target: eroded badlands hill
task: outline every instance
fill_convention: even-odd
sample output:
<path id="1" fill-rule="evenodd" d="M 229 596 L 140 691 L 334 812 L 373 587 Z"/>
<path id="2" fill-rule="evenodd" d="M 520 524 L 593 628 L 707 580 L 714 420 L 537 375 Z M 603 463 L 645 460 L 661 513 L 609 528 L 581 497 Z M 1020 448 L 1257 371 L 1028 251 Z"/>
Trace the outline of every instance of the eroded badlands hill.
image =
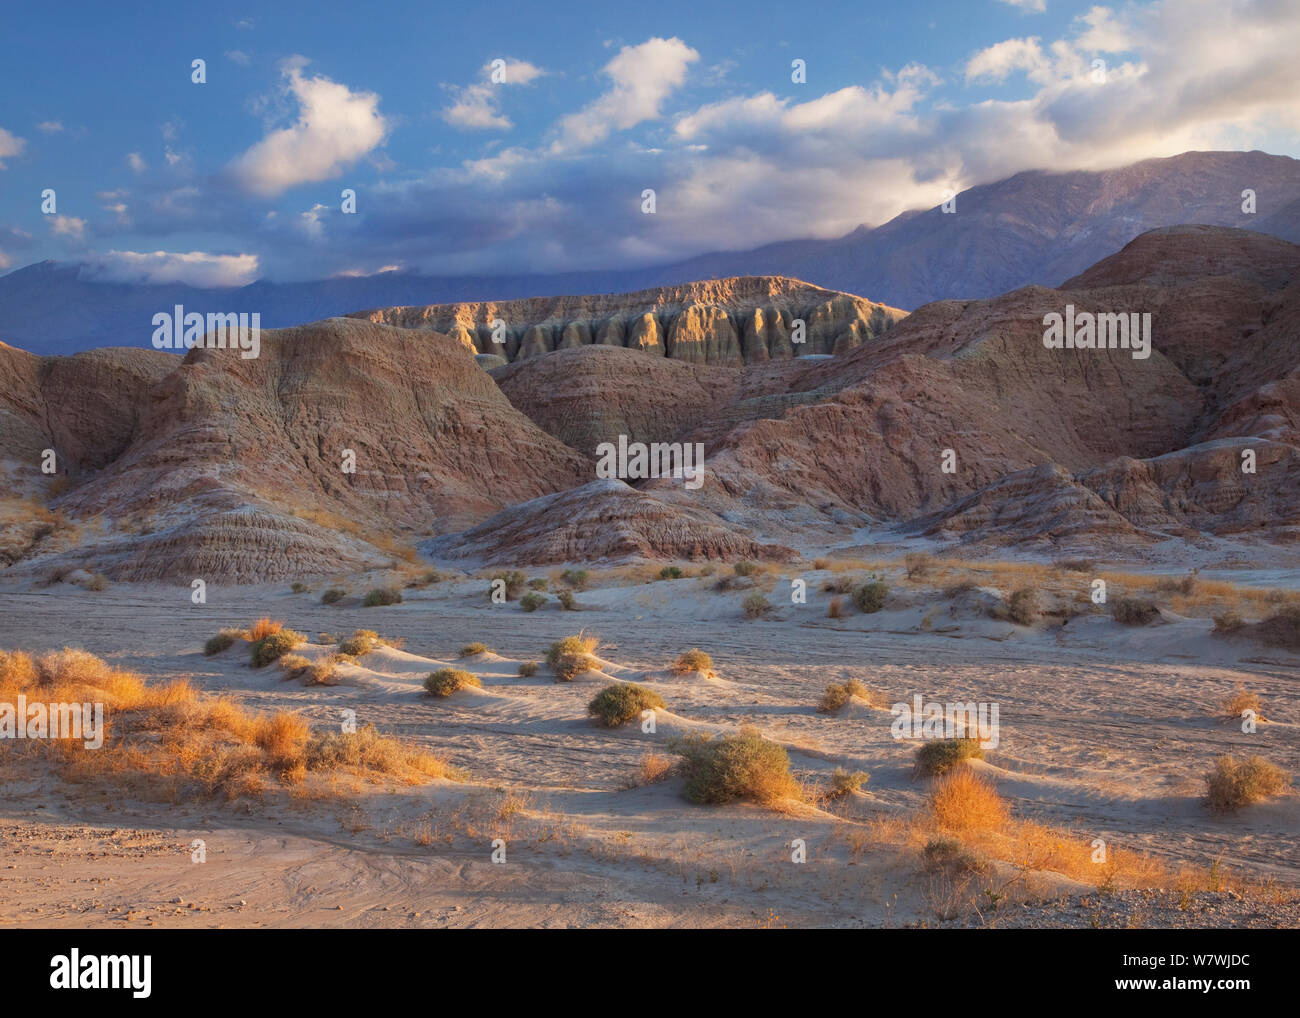
<path id="1" fill-rule="evenodd" d="M 803 355 L 843 353 L 880 336 L 906 313 L 859 297 L 782 277 L 764 276 L 710 280 L 629 293 L 390 308 L 355 313 L 354 317 L 410 329 L 429 329 L 447 334 L 475 353 L 501 356 L 511 362 L 558 350 L 595 345 L 621 347 L 685 362 L 731 367 Z M 797 319 L 803 322 L 803 340 L 798 342 Z M 494 341 L 494 328 L 504 341 Z"/>
<path id="2" fill-rule="evenodd" d="M 81 567 L 119 578 L 251 580 L 333 573 L 391 562 L 396 542 L 467 562 L 521 563 L 626 558 L 788 558 L 791 552 L 914 533 L 986 548 L 1009 544 L 1041 552 L 1132 553 L 1169 538 L 1294 542 L 1300 525 L 1300 246 L 1228 228 L 1185 226 L 1147 233 L 1060 288 L 1027 287 L 990 300 L 935 303 L 849 343 L 868 302 L 830 296 L 852 319 L 809 316 L 809 341 L 842 351 L 830 357 L 783 357 L 770 329 L 725 336 L 738 316 L 734 295 L 697 283 L 675 318 L 647 311 L 666 339 L 658 351 L 601 342 L 598 323 L 609 308 L 634 306 L 645 295 L 524 302 L 532 317 L 511 362 L 486 372 L 476 361 L 477 344 L 432 330 L 436 309 L 418 309 L 412 330 L 347 317 L 263 334 L 261 357 L 246 361 L 233 351 L 194 350 L 183 361 L 154 351 L 106 350 L 71 358 L 40 358 L 1 347 L 0 435 L 11 492 L 35 495 L 71 523 L 60 531 L 33 506 L 22 524 L 0 521 L 1 558 L 12 576 Z M 1043 344 L 1044 317 L 1085 312 L 1151 315 L 1151 351 L 1144 359 L 1125 349 L 1048 349 Z M 705 452 L 703 478 L 597 479 L 597 446 L 629 441 L 700 444 Z M 746 282 L 756 318 L 783 322 L 814 288 L 771 280 Z M 530 357 L 527 335 L 550 319 L 561 349 Z M 60 455 L 56 487 L 38 471 L 46 448 Z M 723 302 L 712 317 L 698 309 L 710 293 Z M 485 305 L 470 316 L 501 314 L 504 305 Z M 345 471 L 345 449 L 355 454 L 356 472 Z"/>

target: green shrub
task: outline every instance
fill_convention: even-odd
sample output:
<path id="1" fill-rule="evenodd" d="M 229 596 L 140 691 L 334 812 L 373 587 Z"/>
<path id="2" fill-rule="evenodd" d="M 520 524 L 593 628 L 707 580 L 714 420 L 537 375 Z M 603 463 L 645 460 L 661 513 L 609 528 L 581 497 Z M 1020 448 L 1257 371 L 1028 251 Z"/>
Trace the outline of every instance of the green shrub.
<path id="1" fill-rule="evenodd" d="M 740 733 L 715 738 L 699 735 L 691 735 L 670 741 L 669 748 L 682 758 L 681 772 L 686 777 L 685 792 L 687 798 L 697 803 L 716 804 L 738 799 L 749 799 L 767 805 L 786 799 L 803 799 L 802 790 L 791 774 L 789 758 L 783 746 L 765 739 L 754 729 L 742 729 Z"/>
<path id="2" fill-rule="evenodd" d="M 304 583 L 296 581 L 292 584 L 291 589 L 294 594 L 299 594 L 307 592 L 310 588 Z"/>
<path id="3" fill-rule="evenodd" d="M 925 776 L 937 776 L 945 773 L 957 765 L 969 759 L 983 757 L 983 752 L 976 738 L 955 738 L 922 742 L 916 753 L 915 766 L 918 773 Z"/>
<path id="4" fill-rule="evenodd" d="M 428 675 L 424 681 L 424 687 L 432 696 L 447 697 L 462 689 L 473 687 L 481 688 L 481 682 L 477 677 L 466 671 L 449 668 L 443 668 Z"/>
<path id="5" fill-rule="evenodd" d="M 353 635 L 339 642 L 339 652 L 350 657 L 358 657 L 370 652 L 381 646 L 382 642 L 375 631 L 359 629 L 354 631 Z"/>
<path id="6" fill-rule="evenodd" d="M 743 612 L 747 618 L 762 618 L 773 608 L 767 598 L 761 593 L 756 591 L 746 596 L 742 603 Z"/>
<path id="7" fill-rule="evenodd" d="M 536 674 L 539 664 L 535 661 L 524 661 L 519 664 L 518 669 L 518 674 L 522 677 L 530 677 Z"/>
<path id="8" fill-rule="evenodd" d="M 239 630 L 223 629 L 216 635 L 208 639 L 205 644 L 203 653 L 207 656 L 212 656 L 225 650 L 234 644 L 236 638 L 241 636 Z"/>
<path id="9" fill-rule="evenodd" d="M 671 580 L 681 578 L 683 574 L 681 568 L 674 566 L 664 566 L 658 575 L 661 580 Z"/>
<path id="10" fill-rule="evenodd" d="M 522 572 L 515 570 L 493 577 L 489 590 L 489 598 L 493 595 L 499 583 L 503 586 L 504 596 L 507 601 L 517 600 L 524 589 L 526 584 L 526 577 Z"/>
<path id="11" fill-rule="evenodd" d="M 458 653 L 458 656 L 462 658 L 490 652 L 489 648 L 484 643 L 478 642 L 473 642 L 463 646 Z"/>
<path id="12" fill-rule="evenodd" d="M 563 610 L 570 611 L 578 610 L 578 606 L 575 596 L 571 590 L 563 589 L 557 592 L 557 597 L 562 606 Z"/>
<path id="13" fill-rule="evenodd" d="M 547 654 L 547 663 L 555 677 L 561 681 L 571 681 L 580 673 L 597 668 L 597 662 L 592 653 L 598 644 L 597 638 L 580 633 L 551 644 Z"/>
<path id="14" fill-rule="evenodd" d="M 289 652 L 306 641 L 306 637 L 299 633 L 289 629 L 282 629 L 267 635 L 252 643 L 251 652 L 251 662 L 253 667 L 262 667 L 277 660 L 284 654 Z"/>
<path id="15" fill-rule="evenodd" d="M 759 568 L 757 563 L 747 560 L 742 560 L 733 566 L 734 574 L 740 576 L 751 576 L 758 572 Z"/>
<path id="16" fill-rule="evenodd" d="M 887 596 L 888 588 L 885 582 L 878 578 L 873 578 L 858 586 L 853 592 L 853 601 L 858 610 L 866 615 L 878 612 L 883 608 Z"/>
<path id="17" fill-rule="evenodd" d="M 548 579 L 541 577 L 529 579 L 527 585 L 531 590 L 538 591 L 543 591 L 547 589 L 548 585 Z"/>
<path id="18" fill-rule="evenodd" d="M 1159 608 L 1150 600 L 1126 597 L 1122 597 L 1115 602 L 1112 608 L 1112 616 L 1115 621 L 1125 625 L 1136 626 L 1145 626 L 1159 618 Z"/>
<path id="19" fill-rule="evenodd" d="M 588 713 L 599 717 L 606 727 L 616 727 L 640 715 L 645 710 L 664 707 L 665 703 L 658 694 L 642 686 L 632 683 L 616 683 L 603 688 L 588 704 Z"/>
<path id="20" fill-rule="evenodd" d="M 587 588 L 589 577 L 587 570 L 583 569 L 566 569 L 562 574 L 562 581 L 578 591 L 582 591 Z"/>
<path id="21" fill-rule="evenodd" d="M 363 607 L 386 606 L 402 603 L 402 596 L 399 590 L 389 587 L 371 589 L 365 596 L 363 602 Z"/>
<path id="22" fill-rule="evenodd" d="M 321 604 L 333 604 L 337 602 L 347 595 L 347 590 L 339 588 L 330 588 L 323 593 L 321 599 Z"/>
<path id="23" fill-rule="evenodd" d="M 536 610 L 546 603 L 548 599 L 544 594 L 533 592 L 526 595 L 521 599 L 520 604 L 522 609 L 527 612 L 532 612 Z"/>
<path id="24" fill-rule="evenodd" d="M 869 780 L 869 773 L 860 771 L 850 772 L 836 766 L 831 778 L 831 785 L 826 798 L 837 799 L 857 791 Z"/>

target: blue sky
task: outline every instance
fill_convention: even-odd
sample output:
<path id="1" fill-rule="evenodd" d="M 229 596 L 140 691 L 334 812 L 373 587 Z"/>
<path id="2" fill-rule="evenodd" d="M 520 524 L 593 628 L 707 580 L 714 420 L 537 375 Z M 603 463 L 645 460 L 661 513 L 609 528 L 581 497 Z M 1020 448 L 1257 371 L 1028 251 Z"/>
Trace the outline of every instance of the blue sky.
<path id="1" fill-rule="evenodd" d="M 937 203 L 953 191 L 1027 169 L 1101 168 L 1197 148 L 1253 149 L 1300 156 L 1300 91 L 1293 68 L 1300 45 L 1300 1 L 1190 0 L 1105 6 L 1042 0 L 968 0 L 946 3 L 548 4 L 326 3 L 164 3 L 135 5 L 25 4 L 11 13 L 0 46 L 0 272 L 48 258 L 82 262 L 103 279 L 180 279 L 204 285 L 312 278 L 397 268 L 439 274 L 546 271 L 654 264 L 698 253 L 810 236 L 827 237 Z M 343 187 L 356 190 L 357 215 L 340 210 Z M 56 191 L 56 214 L 41 214 L 41 191 Z M 194 58 L 206 60 L 206 83 L 190 81 Z M 656 190 L 655 215 L 641 212 L 646 188 Z M 791 81 L 794 59 L 806 61 L 806 82 Z M 505 81 L 492 81 L 493 60 L 504 61 Z"/>

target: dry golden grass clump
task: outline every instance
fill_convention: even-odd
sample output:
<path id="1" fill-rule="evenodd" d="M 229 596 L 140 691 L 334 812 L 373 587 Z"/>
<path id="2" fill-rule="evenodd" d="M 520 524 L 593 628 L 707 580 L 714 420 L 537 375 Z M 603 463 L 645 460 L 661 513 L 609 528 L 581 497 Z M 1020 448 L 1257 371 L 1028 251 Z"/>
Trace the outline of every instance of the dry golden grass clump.
<path id="1" fill-rule="evenodd" d="M 79 782 L 112 781 L 133 793 L 178 802 L 201 793 L 233 798 L 264 793 L 272 780 L 292 787 L 312 773 L 344 766 L 313 751 L 314 745 L 341 739 L 344 746 L 358 735 L 316 736 L 300 716 L 286 712 L 253 716 L 229 699 L 204 696 L 182 679 L 159 685 L 146 683 L 140 675 L 116 668 L 84 651 L 67 648 L 35 658 L 20 652 L 0 653 L 0 694 L 38 691 L 43 698 L 66 702 L 104 702 L 107 731 L 102 748 L 91 751 L 75 740 L 33 740 L 24 743 L 23 753 L 46 755 L 67 779 Z M 376 748 L 369 758 L 398 762 L 386 774 L 413 782 L 449 773 L 440 759 L 402 747 L 399 743 L 372 732 L 362 740 Z M 365 760 L 354 768 L 362 777 L 379 768 Z M 267 640 L 284 630 L 264 633 Z M 0 754 L 13 743 L 0 744 Z"/>
<path id="2" fill-rule="evenodd" d="M 849 679 L 841 684 L 828 684 L 818 707 L 819 711 L 823 713 L 836 713 L 850 702 L 852 698 L 856 697 L 870 703 L 873 699 L 871 691 L 863 684 L 855 679 Z"/>
<path id="3" fill-rule="evenodd" d="M 679 676 L 695 672 L 707 673 L 712 671 L 713 662 L 710 655 L 696 648 L 693 648 L 679 656 L 671 667 L 672 674 Z"/>
<path id="4" fill-rule="evenodd" d="M 449 668 L 443 668 L 429 674 L 424 681 L 425 690 L 436 697 L 447 697 L 462 689 L 469 688 L 481 688 L 481 681 L 471 673 L 461 670 Z"/>
<path id="5" fill-rule="evenodd" d="M 648 751 L 642 755 L 638 764 L 638 776 L 639 784 L 645 785 L 655 783 L 669 776 L 673 768 L 674 762 L 673 758 L 667 755 L 653 751 Z"/>
<path id="6" fill-rule="evenodd" d="M 1257 755 L 1239 760 L 1230 754 L 1217 757 L 1213 771 L 1205 777 L 1208 804 L 1215 812 L 1231 812 L 1279 793 L 1289 786 L 1291 778 L 1287 772 Z"/>
<path id="7" fill-rule="evenodd" d="M 1220 716 L 1232 719 L 1240 719 L 1244 712 L 1248 710 L 1253 711 L 1259 720 L 1263 720 L 1261 703 L 1258 694 L 1248 691 L 1243 684 L 1239 684 L 1235 692 L 1221 700 L 1218 706 Z"/>
<path id="8" fill-rule="evenodd" d="M 923 742 L 916 752 L 915 767 L 917 773 L 923 776 L 940 776 L 969 759 L 983 757 L 983 751 L 976 738 L 954 738 Z"/>
<path id="9" fill-rule="evenodd" d="M 458 656 L 462 658 L 474 656 L 485 653 L 489 653 L 490 649 L 483 642 L 472 642 L 462 647 L 458 652 Z"/>
<path id="10" fill-rule="evenodd" d="M 842 615 L 842 609 L 839 597 L 833 597 L 828 604 L 827 617 L 833 619 L 839 619 Z"/>
<path id="11" fill-rule="evenodd" d="M 248 640 L 257 641 L 281 631 L 284 627 L 282 622 L 264 617 L 255 622 L 248 632 Z"/>
<path id="12" fill-rule="evenodd" d="M 690 735 L 672 740 L 668 747 L 681 758 L 681 771 L 686 780 L 685 796 L 696 803 L 717 804 L 746 798 L 765 806 L 777 805 L 787 800 L 804 801 L 806 797 L 801 787 L 790 772 L 790 762 L 786 750 L 778 744 L 765 739 L 755 729 L 742 729 L 738 734 L 712 738 L 700 735 Z"/>
<path id="13" fill-rule="evenodd" d="M 936 780 L 929 799 L 929 807 L 932 818 L 941 829 L 958 832 L 972 830 L 997 830 L 1003 827 L 1009 819 L 1009 809 L 991 783 L 963 766 Z"/>
<path id="14" fill-rule="evenodd" d="M 284 678 L 300 680 L 305 686 L 332 685 L 337 684 L 337 665 L 340 657 L 335 654 L 326 655 L 313 661 L 301 655 L 291 653 L 282 656 L 277 663 L 285 671 Z"/>
<path id="15" fill-rule="evenodd" d="M 547 653 L 547 663 L 558 681 L 571 681 L 582 672 L 596 669 L 598 664 L 593 654 L 599 642 L 597 638 L 581 632 L 576 635 L 567 637 L 552 643 Z"/>
<path id="16" fill-rule="evenodd" d="M 606 727 L 616 727 L 639 716 L 642 711 L 665 707 L 665 702 L 657 693 L 643 686 L 633 683 L 616 683 L 605 687 L 587 704 L 588 713 L 600 719 Z"/>

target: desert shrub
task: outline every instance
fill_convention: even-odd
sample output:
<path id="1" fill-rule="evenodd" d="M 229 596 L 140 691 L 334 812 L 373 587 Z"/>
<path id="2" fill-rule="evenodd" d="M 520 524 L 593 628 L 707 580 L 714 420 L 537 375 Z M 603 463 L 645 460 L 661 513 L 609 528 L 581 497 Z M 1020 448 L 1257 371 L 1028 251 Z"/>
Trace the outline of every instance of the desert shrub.
<path id="1" fill-rule="evenodd" d="M 1159 616 L 1159 610 L 1155 603 L 1149 600 L 1136 598 L 1122 597 L 1115 602 L 1112 609 L 1112 616 L 1115 621 L 1125 625 L 1136 626 L 1145 626 L 1156 620 Z"/>
<path id="2" fill-rule="evenodd" d="M 256 641 L 280 631 L 283 627 L 283 622 L 272 620 L 268 618 L 261 618 L 255 622 L 249 631 L 249 640 Z"/>
<path id="3" fill-rule="evenodd" d="M 1253 710 L 1257 717 L 1261 715 L 1262 710 L 1259 696 L 1255 693 L 1247 691 L 1244 684 L 1239 684 L 1237 690 L 1231 695 L 1220 701 L 1219 706 L 1220 715 L 1227 718 L 1240 718 L 1245 710 Z"/>
<path id="4" fill-rule="evenodd" d="M 109 581 L 105 575 L 98 573 L 92 576 L 85 584 L 85 589 L 95 592 L 101 592 L 107 589 L 110 585 Z"/>
<path id="5" fill-rule="evenodd" d="M 640 715 L 645 710 L 664 707 L 665 703 L 657 693 L 635 683 L 616 683 L 605 687 L 587 704 L 588 713 L 598 717 L 606 727 L 616 727 Z"/>
<path id="6" fill-rule="evenodd" d="M 1090 559 L 1077 558 L 1060 560 L 1054 564 L 1061 570 L 1082 573 L 1095 573 L 1096 563 Z"/>
<path id="7" fill-rule="evenodd" d="M 654 783 L 667 777 L 672 770 L 673 762 L 672 758 L 667 755 L 653 751 L 649 751 L 642 755 L 638 765 L 638 784 L 645 785 Z"/>
<path id="8" fill-rule="evenodd" d="M 401 592 L 395 588 L 389 587 L 371 589 L 365 596 L 362 603 L 364 607 L 388 606 L 403 602 Z"/>
<path id="9" fill-rule="evenodd" d="M 299 594 L 307 592 L 309 588 L 304 582 L 296 581 L 291 585 L 291 589 L 294 594 Z"/>
<path id="10" fill-rule="evenodd" d="M 206 641 L 203 652 L 205 656 L 212 656 L 224 651 L 233 645 L 236 639 L 241 637 L 241 631 L 227 628 L 222 630 L 217 634 Z"/>
<path id="11" fill-rule="evenodd" d="M 948 599 L 952 599 L 977 589 L 978 585 L 972 579 L 966 579 L 945 587 L 942 592 L 944 598 Z"/>
<path id="12" fill-rule="evenodd" d="M 545 591 L 548 585 L 548 580 L 543 577 L 537 577 L 528 580 L 527 585 L 530 590 L 539 591 Z"/>
<path id="13" fill-rule="evenodd" d="M 716 591 L 725 591 L 735 589 L 742 589 L 753 585 L 754 582 L 744 577 L 738 576 L 734 574 L 720 575 L 711 588 Z"/>
<path id="14" fill-rule="evenodd" d="M 679 656 L 671 667 L 672 674 L 679 676 L 693 672 L 710 672 L 713 664 L 711 656 L 695 647 Z"/>
<path id="15" fill-rule="evenodd" d="M 833 597 L 828 605 L 827 612 L 827 617 L 833 619 L 838 619 L 842 617 L 842 606 L 839 597 Z"/>
<path id="16" fill-rule="evenodd" d="M 953 739 L 931 740 L 923 742 L 917 749 L 915 760 L 916 771 L 923 776 L 936 776 L 944 774 L 966 760 L 973 758 L 983 758 L 983 752 L 976 738 L 954 738 Z"/>
<path id="17" fill-rule="evenodd" d="M 873 578 L 858 586 L 853 592 L 853 601 L 858 610 L 866 614 L 870 614 L 878 612 L 883 608 L 888 590 L 886 583 L 878 578 Z"/>
<path id="18" fill-rule="evenodd" d="M 312 664 L 307 658 L 295 653 L 285 653 L 277 661 L 278 666 L 286 673 L 284 679 L 292 678 L 305 671 Z"/>
<path id="19" fill-rule="evenodd" d="M 736 799 L 750 799 L 767 806 L 783 799 L 803 799 L 802 790 L 791 774 L 788 755 L 783 747 L 764 738 L 755 730 L 742 728 L 741 733 L 714 738 L 700 735 L 691 735 L 670 741 L 669 748 L 681 758 L 681 770 L 686 780 L 684 792 L 691 801 L 707 804 L 723 803 Z"/>
<path id="20" fill-rule="evenodd" d="M 816 570 L 824 570 L 829 569 L 831 564 L 829 559 L 825 558 L 816 558 L 813 563 L 813 568 Z"/>
<path id="21" fill-rule="evenodd" d="M 411 580 L 406 584 L 407 588 L 423 589 L 433 584 L 441 582 L 443 579 L 442 575 L 436 571 L 430 570 Z"/>
<path id="22" fill-rule="evenodd" d="M 563 589 L 557 592 L 557 597 L 561 605 L 563 610 L 570 611 L 578 610 L 578 605 L 573 592 L 567 589 Z"/>
<path id="23" fill-rule="evenodd" d="M 958 839 L 941 837 L 928 840 L 922 852 L 926 870 L 933 873 L 940 872 L 953 876 L 969 872 L 983 871 L 987 867 L 968 851 Z"/>
<path id="24" fill-rule="evenodd" d="M 339 588 L 329 588 L 322 594 L 321 601 L 322 604 L 333 604 L 337 602 L 347 595 L 347 590 Z"/>
<path id="25" fill-rule="evenodd" d="M 1197 570 L 1194 569 L 1181 578 L 1163 577 L 1157 581 L 1156 588 L 1160 593 L 1176 593 L 1185 596 L 1190 596 L 1195 593 L 1197 582 Z"/>
<path id="26" fill-rule="evenodd" d="M 824 581 L 822 585 L 823 592 L 841 595 L 849 594 L 853 591 L 854 582 L 853 577 L 846 574 L 842 574 L 833 576 Z"/>
<path id="27" fill-rule="evenodd" d="M 434 696 L 447 697 L 462 689 L 473 687 L 481 688 L 481 682 L 477 677 L 466 671 L 449 668 L 443 668 L 428 675 L 424 681 L 424 686 L 427 692 Z"/>
<path id="28" fill-rule="evenodd" d="M 759 570 L 758 564 L 752 561 L 747 560 L 743 560 L 734 564 L 733 571 L 735 575 L 747 577 L 756 574 Z"/>
<path id="29" fill-rule="evenodd" d="M 826 798 L 837 799 L 857 791 L 869 780 L 869 773 L 860 771 L 850 772 L 838 767 L 832 772 L 830 788 L 826 794 Z"/>
<path id="30" fill-rule="evenodd" d="M 350 657 L 358 657 L 377 649 L 383 642 L 375 631 L 358 629 L 351 636 L 339 642 L 339 652 Z"/>
<path id="31" fill-rule="evenodd" d="M 548 599 L 545 595 L 535 592 L 531 592 L 523 597 L 520 601 L 521 608 L 527 612 L 532 612 L 536 610 L 546 603 Z"/>
<path id="32" fill-rule="evenodd" d="M 499 585 L 503 590 L 506 601 L 512 601 L 518 599 L 526 584 L 526 577 L 522 572 L 515 570 L 493 577 L 489 590 L 490 598 Z"/>
<path id="33" fill-rule="evenodd" d="M 746 617 L 751 619 L 765 617 L 773 606 L 762 593 L 755 591 L 744 598 L 742 605 L 743 612 Z"/>
<path id="34" fill-rule="evenodd" d="M 253 667 L 262 667 L 278 659 L 306 641 L 306 636 L 292 630 L 282 628 L 252 642 L 251 661 Z"/>
<path id="35" fill-rule="evenodd" d="M 589 578 L 588 570 L 583 569 L 566 569 L 561 576 L 562 581 L 574 589 L 580 591 L 587 589 Z"/>
<path id="36" fill-rule="evenodd" d="M 993 784 L 967 768 L 960 768 L 938 779 L 930 794 L 929 803 L 930 812 L 938 827 L 950 831 L 998 830 L 1009 820 L 1009 809 L 998 794 Z"/>
<path id="37" fill-rule="evenodd" d="M 921 579 L 928 575 L 933 569 L 935 565 L 935 560 L 933 556 L 927 553 L 919 552 L 912 552 L 904 555 L 903 561 L 908 579 Z"/>
<path id="38" fill-rule="evenodd" d="M 561 639 L 551 644 L 547 654 L 547 664 L 557 679 L 561 681 L 572 681 L 579 673 L 596 668 L 597 663 L 592 653 L 598 644 L 597 638 L 583 633 Z"/>
<path id="39" fill-rule="evenodd" d="M 352 732 L 313 732 L 306 745 L 305 762 L 308 770 L 331 770 L 348 767 L 389 774 L 398 774 L 410 770 L 431 777 L 451 777 L 459 780 L 461 776 L 438 757 L 405 747 L 397 740 L 381 735 L 372 723 Z"/>
<path id="40" fill-rule="evenodd" d="M 855 679 L 850 679 L 841 684 L 829 684 L 826 688 L 818 708 L 822 713 L 835 713 L 849 703 L 852 696 L 869 701 L 871 697 L 869 690 L 860 682 Z"/>
<path id="41" fill-rule="evenodd" d="M 1231 812 L 1279 793 L 1290 784 L 1290 774 L 1259 756 L 1253 756 L 1241 761 L 1229 754 L 1216 758 L 1214 770 L 1205 777 L 1208 805 L 1217 812 Z"/>
<path id="42" fill-rule="evenodd" d="M 659 579 L 664 580 L 671 580 L 681 578 L 683 574 L 681 569 L 676 566 L 664 566 L 659 573 Z"/>
<path id="43" fill-rule="evenodd" d="M 699 568 L 699 575 L 702 577 L 710 577 L 715 573 L 716 569 L 713 563 L 709 562 Z"/>
<path id="44" fill-rule="evenodd" d="M 319 658 L 315 661 L 310 663 L 300 677 L 306 686 L 314 686 L 319 685 L 326 686 L 336 684 L 337 676 L 337 665 L 339 661 L 339 655 L 331 654 Z"/>
<path id="45" fill-rule="evenodd" d="M 1019 588 L 1012 593 L 1007 603 L 1007 615 L 1013 621 L 1021 625 L 1030 625 L 1035 621 L 1039 613 L 1038 592 L 1031 588 Z"/>
<path id="46" fill-rule="evenodd" d="M 1228 609 L 1224 613 L 1214 616 L 1214 625 L 1213 632 L 1217 634 L 1234 634 L 1239 632 L 1243 629 L 1245 624 L 1241 615 L 1234 610 Z"/>
<path id="47" fill-rule="evenodd" d="M 1267 645 L 1300 651 L 1300 605 L 1289 605 L 1258 624 L 1258 634 Z"/>
<path id="48" fill-rule="evenodd" d="M 519 664 L 518 669 L 518 674 L 522 677 L 530 677 L 536 674 L 539 664 L 535 661 L 524 661 Z"/>
<path id="49" fill-rule="evenodd" d="M 484 643 L 478 642 L 472 642 L 462 647 L 457 655 L 462 658 L 490 652 L 489 648 Z"/>

